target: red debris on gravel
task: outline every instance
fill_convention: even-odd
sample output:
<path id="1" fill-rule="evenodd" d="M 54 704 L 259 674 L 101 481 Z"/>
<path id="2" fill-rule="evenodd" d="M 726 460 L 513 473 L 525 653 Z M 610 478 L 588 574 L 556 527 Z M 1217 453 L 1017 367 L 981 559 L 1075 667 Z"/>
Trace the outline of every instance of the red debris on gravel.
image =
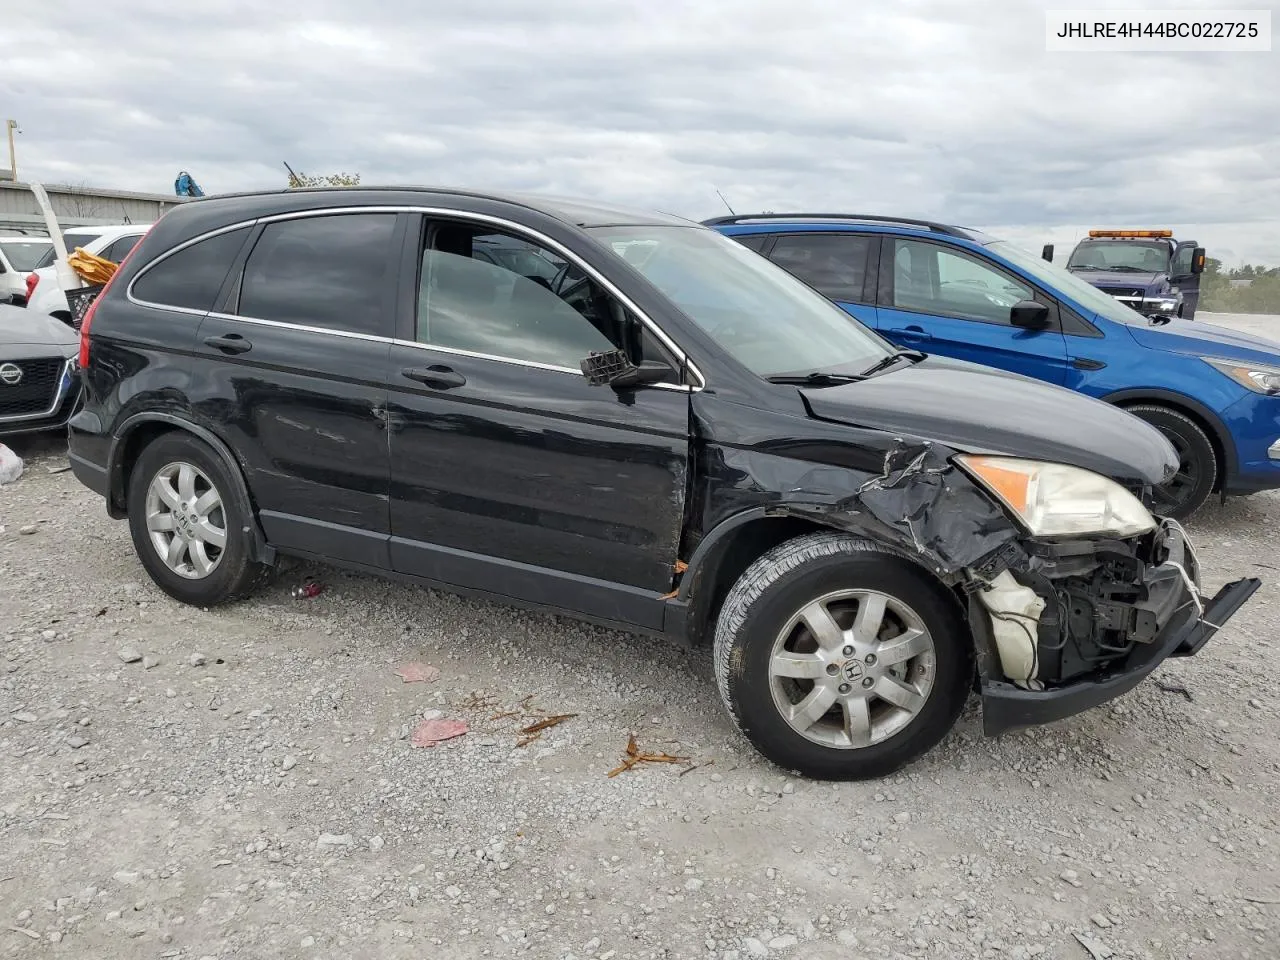
<path id="1" fill-rule="evenodd" d="M 426 682 L 435 682 L 440 676 L 440 669 L 434 666 L 420 663 L 409 663 L 398 667 L 395 672 L 405 683 Z"/>
<path id="2" fill-rule="evenodd" d="M 430 748 L 436 746 L 440 742 L 465 735 L 468 731 L 468 726 L 465 721 L 441 719 L 423 720 L 413 730 L 411 738 L 411 746 L 415 748 Z"/>

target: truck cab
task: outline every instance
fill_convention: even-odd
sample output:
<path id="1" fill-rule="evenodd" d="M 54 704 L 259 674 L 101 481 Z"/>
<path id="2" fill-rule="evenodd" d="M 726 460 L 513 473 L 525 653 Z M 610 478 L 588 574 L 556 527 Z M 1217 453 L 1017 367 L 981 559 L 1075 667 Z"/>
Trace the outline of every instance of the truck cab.
<path id="1" fill-rule="evenodd" d="M 1166 229 L 1141 230 L 1090 230 L 1089 235 L 1075 246 L 1067 263 L 1068 270 L 1145 316 L 1151 318 L 1174 317 L 1192 320 L 1198 304 L 1201 273 L 1205 263 L 1205 250 L 1193 241 L 1179 241 Z M 1052 260 L 1052 245 L 1045 247 L 1046 259 Z"/>

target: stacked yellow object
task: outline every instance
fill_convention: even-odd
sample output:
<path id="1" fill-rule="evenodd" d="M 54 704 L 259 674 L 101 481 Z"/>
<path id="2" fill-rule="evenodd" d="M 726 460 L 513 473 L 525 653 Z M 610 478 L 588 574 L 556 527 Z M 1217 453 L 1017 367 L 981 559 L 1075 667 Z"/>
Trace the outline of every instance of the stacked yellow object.
<path id="1" fill-rule="evenodd" d="M 82 248 L 78 247 L 67 258 L 67 262 L 85 282 L 96 285 L 105 284 L 117 270 L 118 264 L 88 252 Z"/>

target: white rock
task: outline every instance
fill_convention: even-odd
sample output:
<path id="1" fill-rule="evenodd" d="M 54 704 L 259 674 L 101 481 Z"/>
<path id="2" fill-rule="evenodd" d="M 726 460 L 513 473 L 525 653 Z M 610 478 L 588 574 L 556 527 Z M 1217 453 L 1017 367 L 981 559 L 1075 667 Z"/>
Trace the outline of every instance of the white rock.
<path id="1" fill-rule="evenodd" d="M 748 956 L 756 958 L 763 958 L 768 956 L 769 952 L 768 948 L 760 940 L 748 937 L 743 940 L 743 948 Z"/>
<path id="2" fill-rule="evenodd" d="M 281 766 L 284 771 L 291 771 L 297 764 L 297 757 L 293 755 L 286 755 L 282 761 Z"/>
<path id="3" fill-rule="evenodd" d="M 197 652 L 190 655 L 187 662 L 193 667 L 199 667 L 205 665 L 207 661 L 206 655 Z"/>
<path id="4" fill-rule="evenodd" d="M 788 949 L 797 945 L 799 941 L 796 936 L 790 934 L 786 934 L 773 938 L 768 945 L 771 950 L 781 950 Z"/>
<path id="5" fill-rule="evenodd" d="M 123 870 L 113 873 L 113 880 L 124 885 L 134 885 L 140 880 L 140 874 L 135 871 L 130 871 Z"/>
<path id="6" fill-rule="evenodd" d="M 698 878 L 689 878 L 684 885 L 686 890 L 691 891 L 698 891 L 703 887 L 704 881 Z"/>
<path id="7" fill-rule="evenodd" d="M 368 838 L 368 845 L 371 851 L 376 852 L 383 848 L 385 841 L 381 836 L 376 835 Z"/>
<path id="8" fill-rule="evenodd" d="M 143 655 L 135 649 L 126 647 L 118 651 L 118 656 L 121 661 L 127 664 L 138 662 L 143 659 Z"/>
<path id="9" fill-rule="evenodd" d="M 352 847 L 355 843 L 354 837 L 350 834 L 337 835 L 328 833 L 322 833 L 316 841 L 316 848 L 339 847 Z"/>

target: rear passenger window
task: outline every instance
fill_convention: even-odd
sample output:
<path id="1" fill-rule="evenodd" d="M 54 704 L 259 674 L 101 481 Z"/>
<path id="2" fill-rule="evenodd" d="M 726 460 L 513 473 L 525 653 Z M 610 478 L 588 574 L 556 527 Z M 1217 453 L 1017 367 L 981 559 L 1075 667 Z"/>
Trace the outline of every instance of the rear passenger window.
<path id="1" fill-rule="evenodd" d="M 133 284 L 133 295 L 139 300 L 158 305 L 204 311 L 210 310 L 250 230 L 247 226 L 229 232 L 206 238 L 167 257 L 143 272 Z"/>
<path id="2" fill-rule="evenodd" d="M 124 259 L 141 238 L 137 236 L 121 237 L 108 246 L 99 256 L 116 264 L 122 263 Z"/>
<path id="3" fill-rule="evenodd" d="M 267 224 L 248 258 L 240 291 L 238 313 L 244 317 L 371 335 L 389 335 L 390 327 L 385 309 L 386 293 L 392 280 L 396 257 L 391 245 L 397 216 L 393 212 L 308 217 Z"/>
<path id="4" fill-rule="evenodd" d="M 779 236 L 770 254 L 772 260 L 831 300 L 860 302 L 864 301 L 864 285 L 871 237 L 833 233 L 796 236 Z"/>

